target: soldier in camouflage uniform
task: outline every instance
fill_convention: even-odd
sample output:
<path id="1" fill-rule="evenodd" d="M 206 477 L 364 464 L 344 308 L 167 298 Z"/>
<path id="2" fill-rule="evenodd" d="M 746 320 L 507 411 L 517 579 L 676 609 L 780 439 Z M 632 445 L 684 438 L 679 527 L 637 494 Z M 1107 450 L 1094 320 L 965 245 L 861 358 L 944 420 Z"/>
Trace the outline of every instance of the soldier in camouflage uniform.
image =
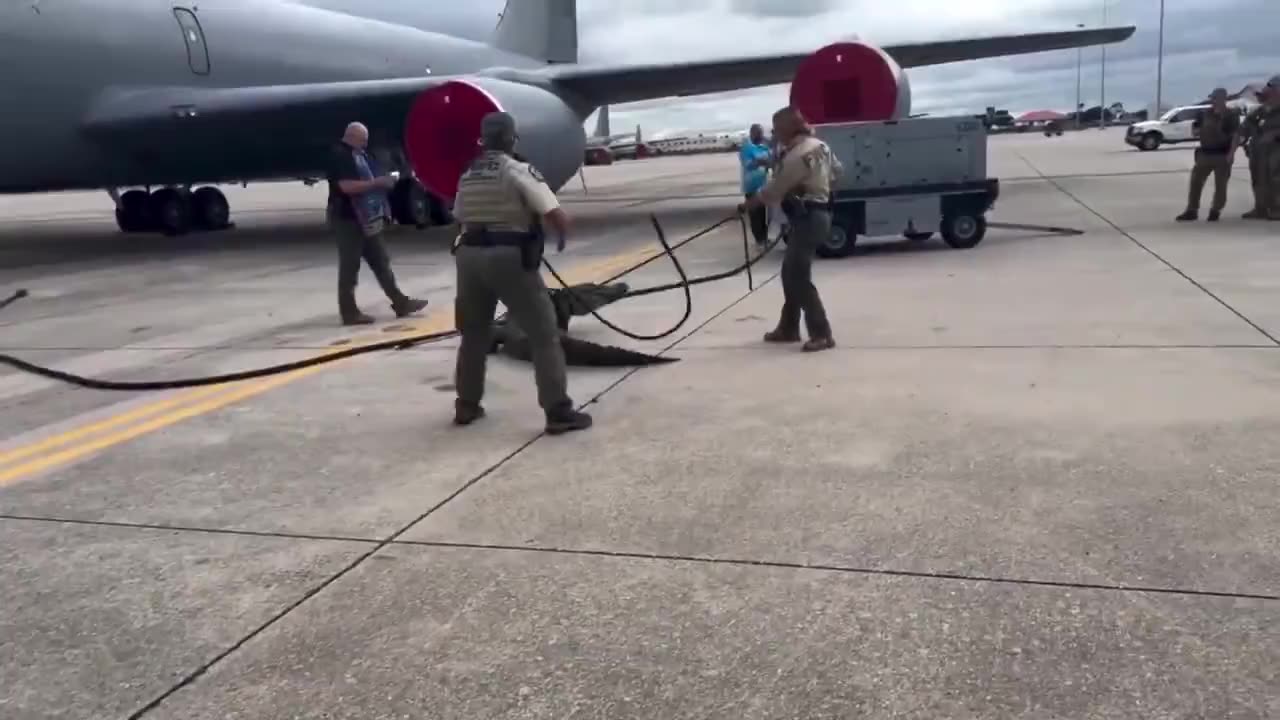
<path id="1" fill-rule="evenodd" d="M 1248 155 L 1255 201 L 1253 209 L 1244 214 L 1243 218 L 1280 220 L 1280 74 L 1272 78 L 1258 95 L 1262 105 L 1250 113 L 1242 124 L 1238 138 L 1238 144 L 1244 144 Z"/>
<path id="2" fill-rule="evenodd" d="M 1195 152 L 1194 165 L 1191 173 L 1188 199 L 1185 211 L 1177 217 L 1178 221 L 1191 221 L 1197 219 L 1203 188 L 1209 176 L 1214 175 L 1214 192 L 1208 220 L 1212 222 L 1218 221 L 1227 200 L 1228 186 L 1234 158 L 1234 145 L 1241 123 L 1239 112 L 1227 105 L 1228 93 L 1224 88 L 1215 88 L 1211 94 L 1211 107 L 1201 113 L 1197 123 L 1199 138 L 1199 146 Z"/>
<path id="3" fill-rule="evenodd" d="M 480 403 L 484 390 L 487 355 L 492 345 L 493 322 L 497 303 L 501 299 L 511 318 L 528 339 L 540 404 L 546 414 L 546 429 L 549 435 L 590 428 L 593 418 L 576 410 L 567 392 L 566 364 L 555 311 L 539 271 L 543 245 L 542 224 L 544 220 L 558 232 L 561 250 L 569 220 L 536 167 L 513 157 L 517 135 L 514 119 L 507 113 L 498 112 L 487 115 L 482 122 L 483 151 L 461 177 L 452 213 L 461 227 L 456 249 L 457 283 L 456 324 L 461 336 L 456 368 L 457 393 L 455 423 L 466 426 L 485 415 Z"/>

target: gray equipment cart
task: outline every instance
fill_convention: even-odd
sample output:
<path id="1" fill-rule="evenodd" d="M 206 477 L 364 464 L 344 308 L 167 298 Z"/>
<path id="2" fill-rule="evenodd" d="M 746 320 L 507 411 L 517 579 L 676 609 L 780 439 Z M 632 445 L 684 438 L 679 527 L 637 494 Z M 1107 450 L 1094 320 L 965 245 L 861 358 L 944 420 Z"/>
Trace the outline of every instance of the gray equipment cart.
<path id="1" fill-rule="evenodd" d="M 987 177 L 987 132 L 980 118 L 967 116 L 929 117 L 893 121 L 845 123 L 815 126 L 816 137 L 826 142 L 845 168 L 833 191 L 833 229 L 828 241 L 817 248 L 818 256 L 830 258 L 850 255 L 858 236 L 900 236 L 919 241 L 930 239 L 936 230 L 952 248 L 972 248 L 983 240 L 986 230 L 986 215 L 999 195 L 999 180 Z"/>

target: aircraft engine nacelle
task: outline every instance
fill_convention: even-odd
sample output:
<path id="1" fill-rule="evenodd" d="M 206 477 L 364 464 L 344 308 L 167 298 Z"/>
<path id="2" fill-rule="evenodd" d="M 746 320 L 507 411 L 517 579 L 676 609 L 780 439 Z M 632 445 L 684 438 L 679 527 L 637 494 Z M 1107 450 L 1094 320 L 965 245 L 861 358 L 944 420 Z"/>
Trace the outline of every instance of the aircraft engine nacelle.
<path id="1" fill-rule="evenodd" d="M 909 116 L 911 108 L 910 83 L 904 71 L 894 59 L 878 47 L 859 42 L 842 42 L 826 46 L 804 60 L 797 70 L 790 88 L 790 102 L 813 124 L 893 120 Z"/>
<path id="2" fill-rule="evenodd" d="M 416 98 L 406 119 L 404 142 L 406 154 L 420 182 L 431 192 L 450 201 L 455 197 L 460 177 L 479 152 L 481 120 L 490 112 L 505 111 L 515 118 L 519 137 L 516 151 L 536 167 L 552 188 L 557 190 L 575 174 L 583 161 L 586 138 L 581 119 L 556 95 L 539 87 L 490 78 L 479 77 L 447 82 L 425 91 Z"/>

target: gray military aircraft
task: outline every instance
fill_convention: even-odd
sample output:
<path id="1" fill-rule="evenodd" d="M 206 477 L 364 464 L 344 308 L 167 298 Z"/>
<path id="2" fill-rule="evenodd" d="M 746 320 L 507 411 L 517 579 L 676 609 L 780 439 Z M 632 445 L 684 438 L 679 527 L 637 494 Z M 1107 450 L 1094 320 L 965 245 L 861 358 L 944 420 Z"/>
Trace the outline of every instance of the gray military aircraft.
<path id="1" fill-rule="evenodd" d="M 487 43 L 438 33 L 446 6 L 408 0 L 393 5 L 347 0 L 0 0 L 0 193 L 105 188 L 116 201 L 117 223 L 124 232 L 159 230 L 171 234 L 229 226 L 230 208 L 216 184 L 323 177 L 326 153 L 349 121 L 359 119 L 371 127 L 371 148 L 405 176 L 392 195 L 397 221 L 422 225 L 443 219 L 461 173 L 475 152 L 480 117 L 499 107 L 513 113 L 520 124 L 521 150 L 556 190 L 573 177 L 584 160 L 584 119 L 602 105 L 733 90 L 792 82 L 792 99 L 816 122 L 908 116 L 911 96 L 903 68 L 1119 42 L 1133 35 L 1133 26 L 905 44 L 880 48 L 860 42 L 831 45 L 821 51 L 706 61 L 642 64 L 578 63 L 576 0 L 510 0 Z"/>

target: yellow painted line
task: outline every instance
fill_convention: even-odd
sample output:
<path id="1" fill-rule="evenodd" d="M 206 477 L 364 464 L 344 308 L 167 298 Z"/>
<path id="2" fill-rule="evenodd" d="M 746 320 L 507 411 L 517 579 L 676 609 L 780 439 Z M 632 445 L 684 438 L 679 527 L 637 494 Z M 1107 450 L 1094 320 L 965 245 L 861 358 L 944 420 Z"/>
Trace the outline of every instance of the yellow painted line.
<path id="1" fill-rule="evenodd" d="M 177 423 L 186 419 L 211 412 L 241 400 L 249 398 L 354 358 L 345 358 L 326 365 L 315 365 L 272 377 L 228 385 L 210 387 L 137 408 L 125 413 L 83 427 L 70 430 L 0 454 L 0 487 L 11 485 L 33 475 L 76 460 L 87 455 Z M 567 282 L 585 282 L 597 277 L 614 273 L 652 256 L 652 250 L 639 250 L 571 268 L 561 273 Z M 454 330 L 453 315 L 451 303 L 418 322 L 408 324 L 401 334 L 423 334 Z M 13 463 L 84 438 L 88 441 L 17 464 Z M 370 336 L 368 340 L 344 346 L 342 350 L 384 342 L 385 337 Z M 119 431 L 99 434 L 121 426 L 127 426 Z M 559 286 L 552 278 L 547 278 L 551 287 Z"/>
<path id="2" fill-rule="evenodd" d="M 120 426 L 187 402 L 218 393 L 227 391 L 223 385 L 200 388 L 194 392 L 188 391 L 162 401 L 147 404 L 126 412 L 109 417 L 103 420 L 62 432 L 8 451 L 0 452 L 0 467 L 7 465 L 37 453 L 70 443 L 75 440 Z"/>
<path id="3" fill-rule="evenodd" d="M 61 465 L 102 449 L 122 443 L 139 436 L 174 424 L 184 419 L 207 413 L 240 400 L 262 393 L 296 379 L 318 372 L 324 366 L 313 366 L 245 386 L 181 408 L 175 411 L 129 427 L 121 431 L 96 438 L 88 442 L 0 471 L 0 488 L 15 483 L 24 477 Z"/>

